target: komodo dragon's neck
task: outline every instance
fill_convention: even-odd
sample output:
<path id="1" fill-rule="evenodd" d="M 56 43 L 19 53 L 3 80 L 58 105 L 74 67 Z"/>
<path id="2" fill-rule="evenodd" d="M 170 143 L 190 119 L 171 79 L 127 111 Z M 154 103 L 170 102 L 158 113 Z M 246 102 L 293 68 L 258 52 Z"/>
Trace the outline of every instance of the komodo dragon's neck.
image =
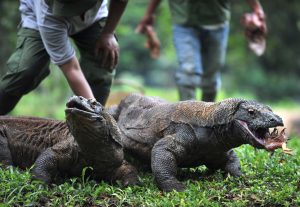
<path id="1" fill-rule="evenodd" d="M 187 101 L 179 102 L 176 107 L 176 109 L 172 116 L 172 120 L 176 122 L 188 123 L 195 127 L 212 129 L 212 137 L 207 142 L 217 148 L 223 150 L 228 150 L 239 146 L 244 144 L 243 139 L 236 134 L 238 134 L 234 124 L 233 116 L 238 103 L 237 101 L 231 100 L 233 101 L 228 100 L 227 102 L 219 102 L 215 103 L 211 102 Z"/>
<path id="2" fill-rule="evenodd" d="M 233 123 L 228 123 L 230 124 L 222 125 L 221 125 L 213 127 L 213 132 L 214 136 L 213 137 L 214 143 L 217 147 L 223 151 L 227 151 L 233 148 L 236 148 L 246 143 L 236 134 L 236 130 Z"/>

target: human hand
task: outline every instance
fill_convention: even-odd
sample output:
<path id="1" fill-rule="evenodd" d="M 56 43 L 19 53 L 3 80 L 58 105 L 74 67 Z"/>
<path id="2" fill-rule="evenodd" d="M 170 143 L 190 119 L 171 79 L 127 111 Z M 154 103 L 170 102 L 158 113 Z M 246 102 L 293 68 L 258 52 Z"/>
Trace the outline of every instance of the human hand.
<path id="1" fill-rule="evenodd" d="M 145 47 L 149 49 L 151 57 L 155 59 L 159 57 L 160 55 L 160 42 L 155 31 L 154 30 L 153 25 L 154 21 L 154 17 L 153 15 L 151 16 L 145 16 L 141 21 L 137 27 L 135 31 L 138 33 L 141 33 L 146 35 L 147 39 L 145 45 Z"/>
<path id="2" fill-rule="evenodd" d="M 155 30 L 154 32 L 153 27 L 147 26 L 144 33 L 146 34 L 147 38 L 145 45 L 145 47 L 149 49 L 151 57 L 155 59 L 159 57 L 160 55 L 160 42 L 157 36 Z"/>
<path id="3" fill-rule="evenodd" d="M 255 12 L 251 13 L 247 13 L 242 16 L 241 21 L 242 24 L 245 28 L 246 32 L 246 36 L 251 37 L 251 34 L 252 36 L 254 32 L 258 33 L 259 31 L 260 35 L 266 36 L 267 32 L 267 28 L 264 14 L 261 12 Z"/>
<path id="4" fill-rule="evenodd" d="M 116 66 L 118 64 L 119 54 L 119 46 L 115 37 L 113 33 L 102 33 L 98 40 L 97 40 L 95 48 L 95 55 L 101 57 L 101 59 L 100 63 L 101 67 L 105 67 L 111 70 L 113 70 Z"/>
<path id="5" fill-rule="evenodd" d="M 265 50 L 266 46 L 266 42 L 265 40 L 267 33 L 267 28 L 264 15 L 263 12 L 254 12 L 252 13 L 247 13 L 242 16 L 241 20 L 241 24 L 244 26 L 245 30 L 245 35 L 249 43 L 249 47 L 255 54 L 259 56 L 263 54 Z"/>
<path id="6" fill-rule="evenodd" d="M 139 23 L 135 30 L 136 33 L 143 33 L 143 35 L 146 31 L 148 26 L 149 27 L 153 27 L 154 22 L 155 18 L 155 16 L 153 15 L 147 16 L 149 15 L 145 15 Z"/>
<path id="7" fill-rule="evenodd" d="M 267 35 L 267 28 L 265 15 L 263 11 L 261 10 L 256 11 L 254 12 L 257 17 L 256 17 L 259 21 L 258 20 L 259 24 L 259 27 L 261 31 L 262 31 L 265 36 Z"/>

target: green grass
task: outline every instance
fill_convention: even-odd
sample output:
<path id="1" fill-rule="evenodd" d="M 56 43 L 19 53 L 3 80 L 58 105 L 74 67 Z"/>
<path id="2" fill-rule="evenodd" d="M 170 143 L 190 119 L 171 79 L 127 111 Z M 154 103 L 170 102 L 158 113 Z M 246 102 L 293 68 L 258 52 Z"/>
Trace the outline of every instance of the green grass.
<path id="1" fill-rule="evenodd" d="M 37 181 L 31 181 L 29 171 L 20 171 L 15 168 L 8 168 L 0 170 L 0 200 L 1 206 L 93 206 L 300 206 L 300 174 L 299 170 L 300 158 L 300 138 L 294 138 L 289 142 L 289 147 L 294 149 L 294 156 L 283 154 L 280 149 L 272 155 L 262 150 L 255 151 L 251 146 L 245 146 L 235 149 L 241 161 L 242 168 L 244 175 L 239 178 L 229 177 L 225 178 L 220 171 L 210 176 L 204 175 L 205 167 L 201 167 L 189 170 L 185 169 L 180 172 L 180 176 L 187 187 L 186 191 L 180 192 L 163 193 L 158 190 L 154 183 L 152 174 L 141 172 L 140 176 L 142 185 L 138 186 L 123 188 L 119 184 L 111 185 L 104 182 L 97 183 L 92 180 L 85 180 L 81 178 L 74 178 L 67 180 L 64 184 L 47 186 Z"/>

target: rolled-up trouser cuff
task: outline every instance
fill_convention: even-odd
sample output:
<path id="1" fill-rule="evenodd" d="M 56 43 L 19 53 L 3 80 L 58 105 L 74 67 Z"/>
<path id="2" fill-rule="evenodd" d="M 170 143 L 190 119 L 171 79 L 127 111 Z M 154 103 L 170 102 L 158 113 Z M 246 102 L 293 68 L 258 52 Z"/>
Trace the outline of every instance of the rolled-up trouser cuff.
<path id="1" fill-rule="evenodd" d="M 218 91 L 221 87 L 221 79 L 220 75 L 217 74 L 215 77 L 210 78 L 204 77 L 199 74 L 189 74 L 180 72 L 176 72 L 175 77 L 175 79 L 177 86 L 181 86 L 193 88 L 200 88 L 205 91 L 210 92 Z"/>
<path id="2" fill-rule="evenodd" d="M 221 86 L 221 79 L 220 75 L 216 75 L 216 77 L 210 78 L 202 78 L 200 85 L 200 88 L 204 91 L 209 93 L 210 92 L 214 92 L 220 90 Z"/>
<path id="3" fill-rule="evenodd" d="M 184 72 L 178 71 L 175 75 L 175 80 L 177 85 L 188 87 L 199 87 L 200 85 L 201 80 L 200 78 L 200 74 L 182 73 Z"/>
<path id="4" fill-rule="evenodd" d="M 196 98 L 195 88 L 191 87 L 182 86 L 178 86 L 178 90 L 179 96 L 180 101 L 189 100 L 195 100 Z"/>

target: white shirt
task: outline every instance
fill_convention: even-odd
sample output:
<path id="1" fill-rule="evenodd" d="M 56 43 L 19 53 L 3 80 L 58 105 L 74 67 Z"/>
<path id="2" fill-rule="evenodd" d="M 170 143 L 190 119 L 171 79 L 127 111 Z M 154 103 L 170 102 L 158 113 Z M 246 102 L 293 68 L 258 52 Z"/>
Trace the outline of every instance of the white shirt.
<path id="1" fill-rule="evenodd" d="M 54 16 L 51 11 L 51 8 L 46 4 L 44 0 L 20 0 L 20 4 L 21 20 L 22 20 L 21 25 L 22 27 L 37 30 L 40 32 L 44 45 L 53 63 L 58 65 L 62 65 L 75 56 L 75 51 L 69 39 L 69 35 L 75 34 L 85 29 L 97 21 L 105 17 L 107 17 L 108 13 L 107 4 L 107 0 L 100 1 L 93 7 L 85 12 L 83 20 L 80 16 L 68 17 L 62 17 Z"/>

